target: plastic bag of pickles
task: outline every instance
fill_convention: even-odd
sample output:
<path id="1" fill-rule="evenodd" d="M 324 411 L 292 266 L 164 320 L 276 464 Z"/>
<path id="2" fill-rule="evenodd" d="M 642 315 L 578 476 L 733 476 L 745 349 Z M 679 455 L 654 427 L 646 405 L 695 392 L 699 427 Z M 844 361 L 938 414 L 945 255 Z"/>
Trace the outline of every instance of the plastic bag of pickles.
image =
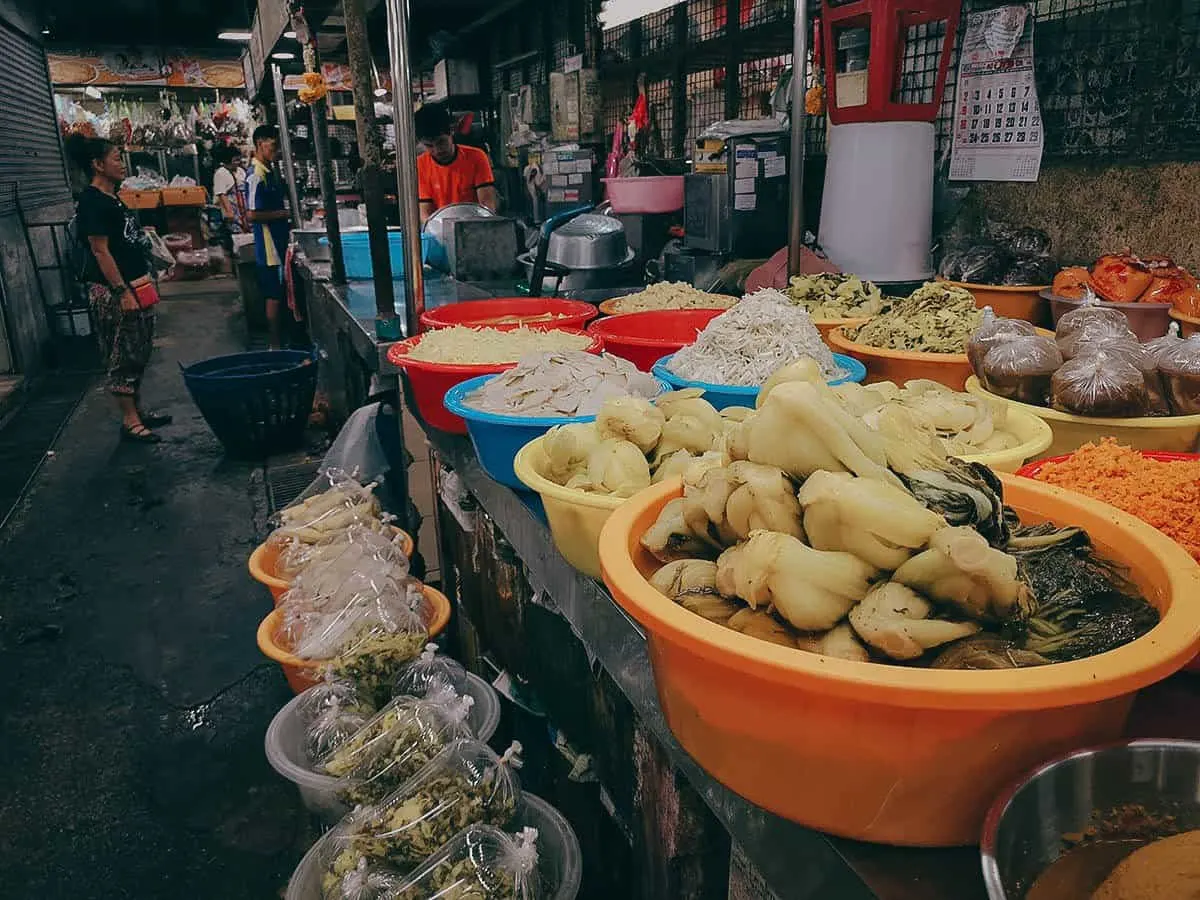
<path id="1" fill-rule="evenodd" d="M 374 493 L 377 482 L 362 484 L 349 474 L 336 468 L 323 473 L 290 505 L 278 513 L 278 526 L 271 536 L 270 540 L 281 541 L 297 540 L 306 543 L 317 543 L 334 536 L 355 524 L 363 524 L 378 529 L 382 524 L 382 512 L 380 504 Z"/>
<path id="2" fill-rule="evenodd" d="M 396 576 L 365 571 L 354 575 L 331 597 L 312 593 L 302 586 L 292 589 L 284 596 L 280 639 L 298 656 L 309 659 L 327 660 L 326 677 L 341 677 L 353 680 L 365 697 L 378 706 L 391 697 L 391 689 L 401 667 L 417 657 L 429 639 L 427 624 L 432 615 L 420 582 L 405 575 Z"/>
<path id="3" fill-rule="evenodd" d="M 523 828 L 515 837 L 487 824 L 473 825 L 461 832 L 403 881 L 397 890 L 387 895 L 387 900 L 513 900 L 540 900 L 542 893 L 537 867 L 537 829 Z"/>
<path id="4" fill-rule="evenodd" d="M 338 585 L 365 564 L 381 563 L 401 574 L 409 572 L 409 559 L 400 548 L 401 534 L 393 529 L 381 531 L 359 522 L 319 542 L 311 543 L 295 540 L 284 542 L 276 561 L 275 574 L 292 582 L 293 587 L 299 586 L 301 578 L 311 582 Z"/>
<path id="5" fill-rule="evenodd" d="M 520 799 L 520 783 L 515 771 L 520 765 L 520 745 L 515 743 L 499 758 L 486 744 L 473 740 L 459 740 L 450 744 L 410 780 L 379 803 L 358 808 L 346 816 L 324 844 L 321 856 L 323 886 L 327 888 L 344 882 L 346 874 L 360 870 L 364 859 L 373 867 L 381 866 L 400 872 L 410 872 L 468 826 L 481 823 L 503 828 L 513 817 Z"/>
<path id="6" fill-rule="evenodd" d="M 405 695 L 421 697 L 440 686 L 448 687 L 461 695 L 468 693 L 468 677 L 465 668 L 454 659 L 438 653 L 437 644 L 429 643 L 418 657 L 401 668 L 393 688 L 393 696 Z"/>
<path id="7" fill-rule="evenodd" d="M 342 799 L 350 805 L 375 803 L 381 800 L 413 776 L 454 740 L 473 738 L 467 722 L 468 713 L 474 701 L 471 696 L 460 696 L 447 688 L 436 690 L 424 698 L 398 697 L 388 703 L 357 732 L 316 763 L 318 770 L 343 780 Z"/>
<path id="8" fill-rule="evenodd" d="M 364 727 L 377 711 L 370 699 L 364 696 L 355 683 L 348 679 L 331 679 L 309 688 L 302 695 L 296 711 L 305 729 L 305 751 L 310 761 L 323 758 Z"/>

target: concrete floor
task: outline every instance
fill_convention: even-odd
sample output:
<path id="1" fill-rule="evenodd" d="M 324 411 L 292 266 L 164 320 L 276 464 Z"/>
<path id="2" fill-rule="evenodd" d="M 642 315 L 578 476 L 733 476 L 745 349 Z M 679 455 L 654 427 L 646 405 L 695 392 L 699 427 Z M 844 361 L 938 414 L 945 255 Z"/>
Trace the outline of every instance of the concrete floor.
<path id="1" fill-rule="evenodd" d="M 258 654 L 254 628 L 269 609 L 269 596 L 246 575 L 245 560 L 264 530 L 265 494 L 262 467 L 228 462 L 189 399 L 176 364 L 243 349 L 245 341 L 236 295 L 188 293 L 160 305 L 158 346 L 145 389 L 150 406 L 176 416 L 158 448 L 119 443 L 112 403 L 99 384 L 85 396 L 0 541 L 0 897 L 85 900 L 183 898 L 258 900 L 279 896 L 296 862 L 315 837 L 294 789 L 267 766 L 261 743 L 270 718 L 290 695 L 278 668 Z"/>

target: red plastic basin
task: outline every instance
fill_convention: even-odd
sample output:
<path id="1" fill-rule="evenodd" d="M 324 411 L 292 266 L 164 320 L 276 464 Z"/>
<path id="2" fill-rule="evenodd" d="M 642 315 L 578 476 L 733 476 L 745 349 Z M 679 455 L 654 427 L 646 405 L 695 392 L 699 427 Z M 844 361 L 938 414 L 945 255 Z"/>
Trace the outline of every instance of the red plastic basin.
<path id="1" fill-rule="evenodd" d="M 475 326 L 491 326 L 524 324 L 528 326 L 539 325 L 560 328 L 582 328 L 599 314 L 595 305 L 582 301 L 553 298 L 504 297 L 491 299 L 460 302 L 428 310 L 422 314 L 420 322 L 425 329 L 445 328 L 456 325 Z"/>
<path id="2" fill-rule="evenodd" d="M 417 411 L 423 420 L 432 427 L 454 434 L 467 434 L 466 423 L 462 418 L 447 411 L 443 403 L 446 393 L 459 383 L 478 376 L 498 373 L 514 367 L 518 361 L 494 364 L 451 364 L 412 359 L 407 356 L 423 339 L 423 334 L 393 344 L 387 351 L 387 361 L 403 370 L 410 384 Z M 582 349 L 590 353 L 600 353 L 604 345 L 600 337 L 589 334 L 593 343 Z M 542 331 L 553 330 L 576 334 L 587 334 L 579 328 L 543 328 L 532 329 Z M 497 330 L 512 330 L 519 325 L 488 326 Z"/>
<path id="3" fill-rule="evenodd" d="M 640 370 L 648 372 L 659 359 L 693 343 L 699 333 L 715 317 L 726 311 L 722 309 L 692 309 L 682 310 L 662 309 L 616 315 L 593 322 L 587 329 L 588 333 L 602 337 L 607 352 L 633 362 Z"/>

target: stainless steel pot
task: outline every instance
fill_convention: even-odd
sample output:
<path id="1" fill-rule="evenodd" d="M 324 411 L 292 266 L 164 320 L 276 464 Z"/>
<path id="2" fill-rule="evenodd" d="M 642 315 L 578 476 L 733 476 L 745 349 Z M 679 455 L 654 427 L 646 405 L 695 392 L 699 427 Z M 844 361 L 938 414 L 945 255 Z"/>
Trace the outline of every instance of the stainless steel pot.
<path id="1" fill-rule="evenodd" d="M 464 219 L 495 217 L 495 213 L 480 204 L 463 202 L 448 205 L 435 211 L 423 226 L 423 230 L 444 246 L 451 235 L 454 221 Z"/>
<path id="2" fill-rule="evenodd" d="M 640 281 L 640 273 L 635 270 L 633 250 L 627 250 L 625 258 L 618 265 L 599 268 L 571 269 L 548 263 L 540 285 L 536 287 L 536 295 L 553 296 L 568 291 L 580 291 L 633 285 Z M 517 256 L 517 262 L 524 267 L 526 278 L 532 284 L 536 259 L 534 252 L 530 251 Z"/>
<path id="3" fill-rule="evenodd" d="M 313 262 L 329 262 L 331 258 L 330 249 L 327 242 L 321 243 L 326 237 L 326 230 L 322 228 L 306 228 L 304 229 L 293 229 L 291 233 L 293 238 L 307 258 Z"/>
<path id="4" fill-rule="evenodd" d="M 575 271 L 590 269 L 603 269 L 624 264 L 630 253 L 625 234 L 624 225 L 617 219 L 605 215 L 581 214 L 555 229 L 548 239 L 547 262 Z"/>
<path id="5" fill-rule="evenodd" d="M 1174 816 L 1171 826 L 1174 833 L 1200 828 L 1200 742 L 1169 740 L 1137 740 L 1073 752 L 1044 765 L 999 796 L 986 817 L 980 848 L 985 885 L 990 900 L 1022 900 L 1037 877 L 1066 850 L 1063 834 L 1082 834 L 1096 818 L 1131 805 L 1141 806 L 1152 816 Z"/>

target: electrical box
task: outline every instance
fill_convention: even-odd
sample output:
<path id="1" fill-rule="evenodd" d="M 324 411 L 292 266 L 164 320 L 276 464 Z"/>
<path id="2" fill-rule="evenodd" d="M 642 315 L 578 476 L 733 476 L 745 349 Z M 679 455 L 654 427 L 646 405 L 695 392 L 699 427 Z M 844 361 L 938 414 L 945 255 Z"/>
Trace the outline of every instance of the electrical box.
<path id="1" fill-rule="evenodd" d="M 478 70 L 474 61 L 458 59 L 444 59 L 437 62 L 434 69 L 434 91 L 431 99 L 436 102 L 445 100 L 450 97 L 479 95 L 480 87 Z"/>

